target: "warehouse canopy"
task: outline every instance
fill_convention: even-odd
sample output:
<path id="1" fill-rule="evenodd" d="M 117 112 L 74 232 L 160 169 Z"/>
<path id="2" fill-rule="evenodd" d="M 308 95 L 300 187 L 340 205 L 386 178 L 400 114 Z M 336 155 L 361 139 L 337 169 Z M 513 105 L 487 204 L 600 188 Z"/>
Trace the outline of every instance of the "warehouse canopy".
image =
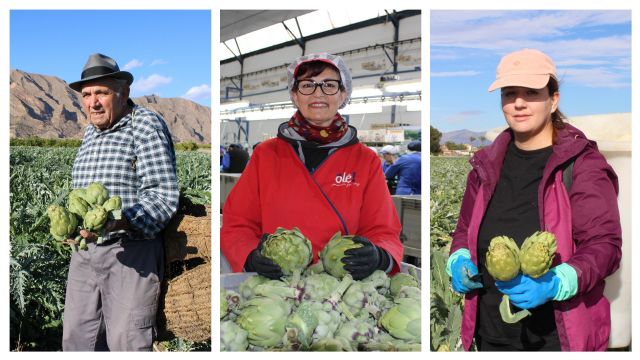
<path id="1" fill-rule="evenodd" d="M 385 10 L 373 9 L 359 9 L 355 10 L 255 10 L 221 10 L 221 42 L 219 48 L 222 60 L 228 59 L 238 55 L 245 54 L 289 41 L 293 39 L 304 37 L 386 15 Z"/>
<path id="2" fill-rule="evenodd" d="M 265 28 L 313 11 L 314 10 L 221 10 L 220 21 L 221 25 L 220 30 L 220 41 L 222 42 L 239 37 L 248 33 Z"/>

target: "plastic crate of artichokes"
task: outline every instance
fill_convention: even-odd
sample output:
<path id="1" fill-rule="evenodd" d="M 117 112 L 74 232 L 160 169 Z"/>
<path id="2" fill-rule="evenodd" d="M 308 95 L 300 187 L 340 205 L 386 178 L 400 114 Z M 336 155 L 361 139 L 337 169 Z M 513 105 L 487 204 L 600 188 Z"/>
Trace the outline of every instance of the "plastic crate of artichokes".
<path id="1" fill-rule="evenodd" d="M 253 273 L 239 273 L 222 275 L 222 284 L 220 292 L 220 350 L 225 351 L 421 351 L 421 297 L 419 269 L 403 263 L 402 268 L 411 274 L 399 273 L 391 277 L 382 271 L 376 271 L 367 278 L 357 281 L 344 271 L 340 260 L 344 255 L 344 251 L 356 245 L 349 237 L 336 233 L 319 255 L 319 261 L 311 266 L 311 248 L 308 239 L 296 228 L 290 230 L 279 228 L 268 240 L 273 243 L 268 246 L 279 249 L 271 259 L 280 264 L 286 276 L 279 280 L 271 280 Z M 270 250 L 262 250 L 269 254 Z"/>

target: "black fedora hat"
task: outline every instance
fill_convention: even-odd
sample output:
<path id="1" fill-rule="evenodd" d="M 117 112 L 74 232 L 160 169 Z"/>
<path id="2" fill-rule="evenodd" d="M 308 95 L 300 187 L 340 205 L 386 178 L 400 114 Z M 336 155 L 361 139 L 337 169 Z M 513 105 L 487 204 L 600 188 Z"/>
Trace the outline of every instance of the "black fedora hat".
<path id="1" fill-rule="evenodd" d="M 111 58 L 105 55 L 96 53 L 90 55 L 85 65 L 81 74 L 81 80 L 69 84 L 69 87 L 76 91 L 80 92 L 84 83 L 94 80 L 104 78 L 116 78 L 126 80 L 129 86 L 133 81 L 133 75 L 126 71 L 120 71 L 118 64 Z"/>

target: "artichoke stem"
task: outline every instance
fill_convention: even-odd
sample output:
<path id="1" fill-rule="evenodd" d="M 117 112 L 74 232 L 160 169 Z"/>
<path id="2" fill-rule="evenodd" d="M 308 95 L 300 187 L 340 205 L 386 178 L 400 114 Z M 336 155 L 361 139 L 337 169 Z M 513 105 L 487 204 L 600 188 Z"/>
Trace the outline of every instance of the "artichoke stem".
<path id="1" fill-rule="evenodd" d="M 524 309 L 515 313 L 515 314 L 511 312 L 510 305 L 509 297 L 507 295 L 503 295 L 502 300 L 499 306 L 500 314 L 503 321 L 510 324 L 516 323 L 523 319 L 532 314 L 528 310 Z"/>

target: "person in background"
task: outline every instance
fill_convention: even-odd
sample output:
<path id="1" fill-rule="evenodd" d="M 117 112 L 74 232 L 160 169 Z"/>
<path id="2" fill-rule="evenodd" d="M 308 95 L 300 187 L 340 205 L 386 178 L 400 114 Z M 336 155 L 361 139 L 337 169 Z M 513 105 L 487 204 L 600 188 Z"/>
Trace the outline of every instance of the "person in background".
<path id="1" fill-rule="evenodd" d="M 384 145 L 380 151 L 383 160 L 382 167 L 383 172 L 384 172 L 393 164 L 394 164 L 398 157 L 397 156 L 398 151 L 396 147 L 392 145 Z"/>
<path id="2" fill-rule="evenodd" d="M 221 171 L 225 173 L 242 173 L 247 165 L 249 158 L 249 153 L 239 144 L 231 144 L 227 149 L 223 157 L 221 165 Z"/>
<path id="3" fill-rule="evenodd" d="M 559 351 L 606 351 L 611 327 L 609 302 L 604 296 L 605 278 L 618 270 L 621 257 L 621 229 L 617 199 L 618 183 L 616 174 L 592 141 L 579 130 L 563 121 L 564 116 L 559 109 L 560 95 L 556 67 L 551 58 L 539 50 L 523 49 L 503 56 L 497 68 L 496 79 L 489 88 L 489 92 L 500 89 L 502 111 L 509 127 L 498 136 L 492 144 L 478 151 L 470 160 L 471 167 L 447 266 L 454 291 L 466 295 L 461 332 L 463 347 L 469 351 L 474 340 L 479 351 Z M 557 247 L 551 270 L 536 279 L 521 273 L 510 281 L 496 281 L 487 272 L 485 258 L 491 239 L 497 236 L 509 236 L 520 247 L 526 238 L 537 231 L 547 231 L 556 235 Z M 508 295 L 513 306 L 531 311 L 531 315 L 514 324 L 503 323 L 498 308 L 504 294 Z M 563 169 L 572 163 L 572 184 L 568 192 L 563 179 Z M 474 280 L 480 272 L 482 281 Z"/>
<path id="4" fill-rule="evenodd" d="M 87 241 L 88 249 L 72 253 L 70 261 L 63 317 L 63 351 L 151 351 L 156 327 L 156 316 L 164 269 L 164 247 L 161 232 L 177 210 L 179 194 L 176 172 L 176 161 L 171 135 L 164 120 L 154 112 L 133 103 L 129 96 L 133 75 L 126 71 L 121 71 L 113 58 L 100 54 L 91 54 L 83 69 L 80 80 L 69 84 L 70 88 L 80 93 L 89 122 L 72 168 L 72 185 L 74 189 L 84 188 L 97 181 L 106 187 L 110 196 L 119 195 L 122 202 L 122 219 L 109 221 L 104 225 L 103 243 L 96 244 L 97 235 L 82 229 L 80 233 Z"/>
<path id="5" fill-rule="evenodd" d="M 341 57 L 325 53 L 305 55 L 295 60 L 288 68 L 288 86 L 291 99 L 297 109 L 290 120 L 279 125 L 277 137 L 263 142 L 256 148 L 248 165 L 224 204 L 221 234 L 221 249 L 234 272 L 252 271 L 271 278 L 279 278 L 283 275 L 280 267 L 261 254 L 261 246 L 267 235 L 274 232 L 279 227 L 290 229 L 296 227 L 310 240 L 315 263 L 318 253 L 336 232 L 356 236 L 352 239 L 363 247 L 347 250 L 343 261 L 345 269 L 357 280 L 367 277 L 375 270 L 397 272 L 403 256 L 403 247 L 399 238 L 401 226 L 394 205 L 387 189 L 378 156 L 358 141 L 356 129 L 348 124 L 337 111 L 348 103 L 352 88 L 352 79 L 347 66 Z"/>
<path id="6" fill-rule="evenodd" d="M 385 170 L 385 176 L 388 181 L 397 176 L 398 177 L 395 195 L 417 195 L 421 194 L 421 141 L 411 141 L 407 147 L 409 151 L 404 155 L 399 158 Z"/>

